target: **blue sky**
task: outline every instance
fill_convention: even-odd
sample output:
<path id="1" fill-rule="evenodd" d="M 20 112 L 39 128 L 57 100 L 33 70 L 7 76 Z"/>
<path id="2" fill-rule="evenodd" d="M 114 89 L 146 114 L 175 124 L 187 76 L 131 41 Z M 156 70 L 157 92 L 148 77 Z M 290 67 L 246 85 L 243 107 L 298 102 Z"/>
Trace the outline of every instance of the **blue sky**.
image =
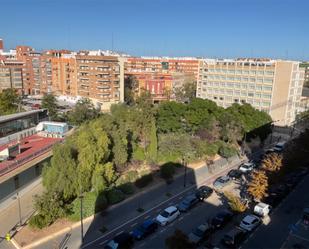
<path id="1" fill-rule="evenodd" d="M 39 50 L 53 48 L 65 48 L 73 50 L 86 49 L 113 49 L 135 55 L 151 55 L 221 57 L 267 57 L 309 60 L 309 0 L 185 0 L 43 0 L 1 0 L 0 29 L 0 37 L 4 38 L 6 50 L 20 44 L 30 45 Z"/>

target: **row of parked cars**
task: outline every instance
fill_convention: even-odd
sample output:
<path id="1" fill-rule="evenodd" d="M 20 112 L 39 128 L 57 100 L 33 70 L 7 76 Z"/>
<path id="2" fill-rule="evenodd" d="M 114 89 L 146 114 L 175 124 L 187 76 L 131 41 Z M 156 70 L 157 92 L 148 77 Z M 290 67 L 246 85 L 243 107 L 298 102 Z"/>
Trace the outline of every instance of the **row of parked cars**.
<path id="1" fill-rule="evenodd" d="M 171 206 L 165 209 L 154 219 L 147 219 L 130 233 L 125 232 L 118 235 L 108 242 L 104 249 L 113 249 L 130 248 L 134 245 L 134 240 L 141 240 L 152 234 L 156 232 L 159 226 L 165 226 L 175 220 L 180 216 L 182 212 L 186 212 L 190 209 L 194 207 L 197 203 L 211 196 L 213 189 L 207 186 L 201 186 L 195 193 L 187 196 L 176 206 Z M 202 231 L 204 227 L 200 227 Z"/>

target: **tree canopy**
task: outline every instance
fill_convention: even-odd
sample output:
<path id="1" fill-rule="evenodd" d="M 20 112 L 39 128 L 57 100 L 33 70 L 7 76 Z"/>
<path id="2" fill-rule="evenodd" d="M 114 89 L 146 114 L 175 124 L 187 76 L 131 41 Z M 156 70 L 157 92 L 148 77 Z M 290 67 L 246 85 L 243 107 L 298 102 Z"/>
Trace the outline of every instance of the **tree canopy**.
<path id="1" fill-rule="evenodd" d="M 58 108 L 57 101 L 54 95 L 52 94 L 45 94 L 42 100 L 42 108 L 47 109 L 49 117 L 52 119 L 50 120 L 56 120 L 58 115 L 57 116 L 58 112 L 57 110 Z"/>
<path id="2" fill-rule="evenodd" d="M 10 88 L 8 89 L 4 89 L 0 94 L 0 115 L 5 115 L 12 114 L 18 112 L 18 108 L 20 103 L 20 99 L 16 91 L 16 90 Z"/>

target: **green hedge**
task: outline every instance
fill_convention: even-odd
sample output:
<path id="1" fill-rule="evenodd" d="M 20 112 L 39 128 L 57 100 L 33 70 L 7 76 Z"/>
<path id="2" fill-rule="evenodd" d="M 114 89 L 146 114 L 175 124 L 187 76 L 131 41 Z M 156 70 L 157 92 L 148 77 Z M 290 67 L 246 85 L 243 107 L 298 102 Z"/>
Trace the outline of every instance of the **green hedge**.
<path id="1" fill-rule="evenodd" d="M 153 181 L 153 177 L 152 174 L 147 174 L 149 175 L 145 175 L 140 178 L 136 180 L 135 184 L 138 188 L 142 188 L 147 186 L 149 183 Z"/>
<path id="2" fill-rule="evenodd" d="M 115 204 L 120 202 L 125 199 L 125 195 L 124 194 L 121 190 L 116 189 L 113 189 L 109 190 L 106 194 L 107 199 L 109 204 Z"/>
<path id="3" fill-rule="evenodd" d="M 126 183 L 125 183 L 118 186 L 117 188 L 123 192 L 125 194 L 130 195 L 134 193 L 134 187 L 132 183 L 130 182 Z"/>
<path id="4" fill-rule="evenodd" d="M 228 158 L 233 156 L 237 154 L 237 150 L 235 148 L 225 145 L 224 145 L 220 147 L 219 151 L 219 155 L 225 158 Z"/>
<path id="5" fill-rule="evenodd" d="M 160 173 L 162 178 L 167 179 L 171 179 L 173 176 L 175 172 L 175 163 L 171 162 L 170 162 L 163 164 L 160 168 Z"/>

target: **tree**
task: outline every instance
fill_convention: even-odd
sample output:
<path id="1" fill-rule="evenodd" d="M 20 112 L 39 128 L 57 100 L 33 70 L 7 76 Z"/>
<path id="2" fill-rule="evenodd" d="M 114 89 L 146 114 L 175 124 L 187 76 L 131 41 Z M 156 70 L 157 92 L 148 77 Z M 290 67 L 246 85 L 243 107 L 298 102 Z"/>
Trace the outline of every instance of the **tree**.
<path id="1" fill-rule="evenodd" d="M 10 89 L 4 89 L 0 94 L 0 115 L 6 115 L 16 113 L 20 104 L 20 99 L 15 89 L 14 89 L 8 88 Z"/>
<path id="2" fill-rule="evenodd" d="M 77 152 L 69 140 L 63 144 L 56 145 L 53 149 L 53 157 L 51 158 L 50 165 L 43 168 L 43 184 L 47 191 L 51 193 L 54 192 L 60 193 L 66 202 L 67 201 L 71 200 L 79 194 L 79 187 L 77 179 Z"/>
<path id="3" fill-rule="evenodd" d="M 268 186 L 268 179 L 266 175 L 265 171 L 259 170 L 258 171 L 254 171 L 252 174 L 252 180 L 249 182 L 248 187 L 248 191 L 254 199 L 259 201 L 264 197 L 265 197 L 267 192 Z"/>
<path id="4" fill-rule="evenodd" d="M 161 164 L 160 171 L 161 177 L 167 180 L 172 178 L 175 172 L 175 164 L 170 162 L 169 162 L 167 163 L 166 163 L 162 165 Z"/>
<path id="5" fill-rule="evenodd" d="M 54 95 L 50 94 L 45 94 L 42 100 L 42 108 L 46 109 L 48 110 L 48 114 L 52 121 L 57 119 L 57 107 L 58 109 L 57 101 Z"/>
<path id="6" fill-rule="evenodd" d="M 127 105 L 134 105 L 135 103 L 135 96 L 138 89 L 138 82 L 137 78 L 133 75 L 130 75 L 125 78 L 124 87 L 124 100 Z"/>
<path id="7" fill-rule="evenodd" d="M 189 102 L 196 97 L 196 81 L 187 81 L 180 87 L 175 88 L 174 91 L 175 98 L 177 101 L 184 102 Z"/>
<path id="8" fill-rule="evenodd" d="M 150 140 L 149 146 L 148 149 L 148 157 L 151 163 L 152 162 L 156 162 L 157 158 L 157 152 L 158 148 L 157 136 L 156 132 L 157 132 L 155 121 L 155 119 L 154 118 L 151 122 Z"/>
<path id="9" fill-rule="evenodd" d="M 266 158 L 263 159 L 262 164 L 262 168 L 267 171 L 270 172 L 275 172 L 280 170 L 283 165 L 283 158 L 281 154 L 273 153 L 266 155 Z"/>
<path id="10" fill-rule="evenodd" d="M 233 114 L 228 111 L 226 111 L 220 115 L 219 119 L 221 130 L 220 132 L 222 140 L 228 143 L 237 144 L 237 142 L 241 140 L 243 136 L 243 132 L 244 128 L 242 122 L 238 121 L 240 120 L 238 116 Z"/>
<path id="11" fill-rule="evenodd" d="M 193 244 L 191 243 L 190 242 L 187 235 L 180 230 L 178 229 L 176 229 L 173 235 L 170 236 L 166 238 L 165 243 L 168 248 L 173 249 L 188 249 L 195 248 Z"/>
<path id="12" fill-rule="evenodd" d="M 94 107 L 93 103 L 87 98 L 83 98 L 79 100 L 78 101 L 74 108 L 70 113 L 69 111 L 68 118 L 69 122 L 73 124 L 74 125 L 80 125 L 84 122 L 97 118 L 99 115 L 100 111 Z"/>
<path id="13" fill-rule="evenodd" d="M 99 194 L 106 190 L 112 186 L 113 186 L 117 178 L 117 175 L 112 163 L 111 164 L 110 162 L 103 165 L 101 164 L 96 165 L 92 175 L 92 186 L 96 192 L 98 194 Z"/>
<path id="14" fill-rule="evenodd" d="M 244 212 L 247 208 L 246 204 L 243 203 L 240 198 L 230 192 L 224 192 L 224 196 L 225 196 L 228 202 L 229 206 L 232 211 L 240 213 Z"/>

